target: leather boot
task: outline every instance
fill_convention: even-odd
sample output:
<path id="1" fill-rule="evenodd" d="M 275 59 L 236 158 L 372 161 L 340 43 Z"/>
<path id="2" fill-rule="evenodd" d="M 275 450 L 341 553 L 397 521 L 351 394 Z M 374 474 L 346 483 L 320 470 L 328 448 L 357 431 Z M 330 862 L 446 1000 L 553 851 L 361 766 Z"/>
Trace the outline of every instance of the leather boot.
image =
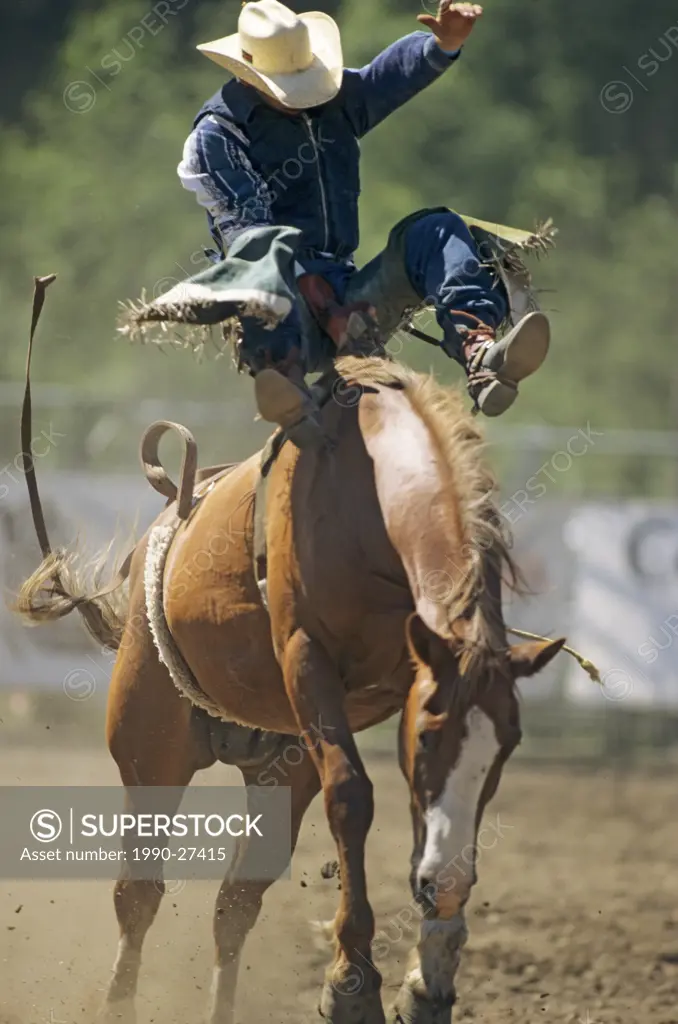
<path id="1" fill-rule="evenodd" d="M 462 351 L 468 378 L 468 390 L 475 403 L 475 409 L 490 417 L 499 416 L 509 409 L 517 397 L 519 382 L 539 369 L 546 357 L 550 342 L 550 325 L 547 317 L 542 312 L 532 312 L 526 316 L 501 339 L 497 340 L 493 329 L 483 326 L 466 332 L 462 345 Z"/>
<path id="2" fill-rule="evenodd" d="M 317 408 L 310 392 L 305 383 L 303 371 L 299 365 L 266 368 L 259 371 L 254 378 L 255 396 L 259 413 L 265 421 L 278 425 L 299 448 L 316 446 L 322 442 L 323 434 L 317 415 Z"/>

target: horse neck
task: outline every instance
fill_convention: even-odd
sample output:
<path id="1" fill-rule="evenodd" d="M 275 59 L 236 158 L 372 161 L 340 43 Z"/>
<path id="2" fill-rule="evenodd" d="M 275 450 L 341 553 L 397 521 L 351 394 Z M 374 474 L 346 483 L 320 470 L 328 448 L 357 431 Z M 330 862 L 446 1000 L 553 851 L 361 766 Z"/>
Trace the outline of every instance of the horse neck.
<path id="1" fill-rule="evenodd" d="M 384 388 L 360 405 L 360 426 L 366 448 L 373 462 L 376 491 L 387 534 L 404 567 L 418 614 L 438 636 L 451 636 L 450 624 L 463 610 L 470 611 L 478 602 L 478 590 L 484 576 L 486 554 L 467 536 L 468 524 L 465 520 L 463 503 L 456 491 L 453 476 L 436 440 L 434 432 L 410 402 L 405 392 Z"/>

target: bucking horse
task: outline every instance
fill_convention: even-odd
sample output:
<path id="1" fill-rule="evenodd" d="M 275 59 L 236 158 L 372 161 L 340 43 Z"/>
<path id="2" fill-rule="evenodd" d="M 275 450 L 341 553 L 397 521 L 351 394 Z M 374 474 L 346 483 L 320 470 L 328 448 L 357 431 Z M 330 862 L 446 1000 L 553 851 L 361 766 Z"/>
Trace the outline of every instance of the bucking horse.
<path id="1" fill-rule="evenodd" d="M 322 789 L 327 819 L 337 850 L 341 889 L 334 927 L 336 950 L 324 982 L 319 1011 L 330 1024 L 385 1024 L 380 975 L 371 954 L 375 928 L 365 869 L 365 847 L 373 816 L 373 787 L 353 736 L 399 714 L 398 757 L 409 788 L 413 834 L 410 885 L 421 907 L 420 933 L 389 1020 L 405 1024 L 450 1024 L 455 994 L 455 976 L 466 935 L 464 909 L 476 880 L 476 844 L 483 811 L 499 786 L 503 767 L 522 739 L 516 679 L 541 671 L 564 646 L 564 639 L 509 643 L 502 608 L 502 583 L 518 579 L 479 431 L 460 394 L 389 359 L 346 355 L 321 380 L 323 447 L 300 450 L 277 433 L 268 449 L 237 465 L 198 472 L 194 441 L 181 427 L 186 455 L 178 488 L 170 481 L 157 456 L 158 439 L 171 424 L 154 424 L 144 439 L 141 453 L 148 478 L 169 500 L 117 577 L 104 591 L 88 590 L 70 552 L 52 551 L 43 525 L 29 443 L 24 444 L 26 473 L 45 561 L 19 592 L 18 609 L 31 622 L 55 621 L 76 608 L 99 643 L 117 652 L 108 699 L 106 737 L 132 810 L 138 786 L 188 787 L 195 772 L 216 762 L 213 726 L 220 726 L 229 762 L 239 764 L 247 787 L 254 787 L 290 737 L 316 737 L 286 769 L 291 798 L 293 846 L 309 803 Z M 232 1024 L 239 961 L 245 939 L 257 920 L 269 882 L 250 878 L 245 847 L 227 872 L 217 898 L 214 919 L 216 953 L 209 1024 Z M 113 893 L 121 939 L 102 1014 L 107 1022 L 132 1022 L 143 943 L 161 902 L 163 885 L 130 876 L 124 868 Z"/>

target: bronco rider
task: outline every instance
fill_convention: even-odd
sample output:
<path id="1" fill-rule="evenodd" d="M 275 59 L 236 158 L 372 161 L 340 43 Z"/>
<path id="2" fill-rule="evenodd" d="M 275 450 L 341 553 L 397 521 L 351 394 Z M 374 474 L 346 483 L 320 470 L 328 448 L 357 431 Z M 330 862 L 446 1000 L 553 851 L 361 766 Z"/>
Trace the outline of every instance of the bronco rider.
<path id="1" fill-rule="evenodd" d="M 251 228 L 287 226 L 301 232 L 301 243 L 295 254 L 297 277 L 311 274 L 334 311 L 357 306 L 356 299 L 366 300 L 382 327 L 384 312 L 426 300 L 435 307 L 444 338 L 443 347 L 467 372 L 471 397 L 486 416 L 499 416 L 515 402 L 518 382 L 539 368 L 549 349 L 549 322 L 541 312 L 531 312 L 498 341 L 495 332 L 508 315 L 507 293 L 500 279 L 481 261 L 476 243 L 461 216 L 444 209 L 423 211 L 405 220 L 392 233 L 388 251 L 398 259 L 379 257 L 359 272 L 353 258 L 358 245 L 359 140 L 394 111 L 438 79 L 456 60 L 483 10 L 476 4 L 441 1 L 437 15 L 419 15 L 418 20 L 434 34 L 420 30 L 400 39 L 360 70 L 344 69 L 339 28 L 330 16 L 316 11 L 298 16 L 276 0 L 260 0 L 243 5 L 237 33 L 199 46 L 199 50 L 234 76 L 208 101 L 197 116 L 178 170 L 183 186 L 194 193 L 207 214 L 220 259 L 229 259 L 235 241 Z M 244 315 L 241 357 L 255 377 L 255 391 L 261 416 L 288 429 L 313 421 L 313 397 L 305 386 L 299 311 L 295 309 L 272 330 Z"/>

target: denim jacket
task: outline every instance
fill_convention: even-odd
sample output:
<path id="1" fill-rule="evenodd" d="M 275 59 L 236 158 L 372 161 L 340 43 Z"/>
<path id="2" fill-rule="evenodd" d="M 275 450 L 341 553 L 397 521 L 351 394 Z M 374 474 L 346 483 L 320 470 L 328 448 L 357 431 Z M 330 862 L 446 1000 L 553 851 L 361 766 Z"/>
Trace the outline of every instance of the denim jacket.
<path id="1" fill-rule="evenodd" d="M 325 105 L 292 116 L 270 107 L 254 89 L 234 79 L 223 86 L 199 111 L 177 172 L 184 188 L 194 192 L 199 203 L 206 209 L 211 233 L 222 254 L 238 234 L 250 226 L 285 225 L 301 229 L 308 255 L 329 256 L 338 261 L 350 261 L 359 244 L 358 203 L 360 191 L 359 140 L 380 122 L 438 78 L 460 55 L 444 53 L 430 33 L 417 31 L 395 42 L 361 70 L 345 70 L 340 94 Z"/>

